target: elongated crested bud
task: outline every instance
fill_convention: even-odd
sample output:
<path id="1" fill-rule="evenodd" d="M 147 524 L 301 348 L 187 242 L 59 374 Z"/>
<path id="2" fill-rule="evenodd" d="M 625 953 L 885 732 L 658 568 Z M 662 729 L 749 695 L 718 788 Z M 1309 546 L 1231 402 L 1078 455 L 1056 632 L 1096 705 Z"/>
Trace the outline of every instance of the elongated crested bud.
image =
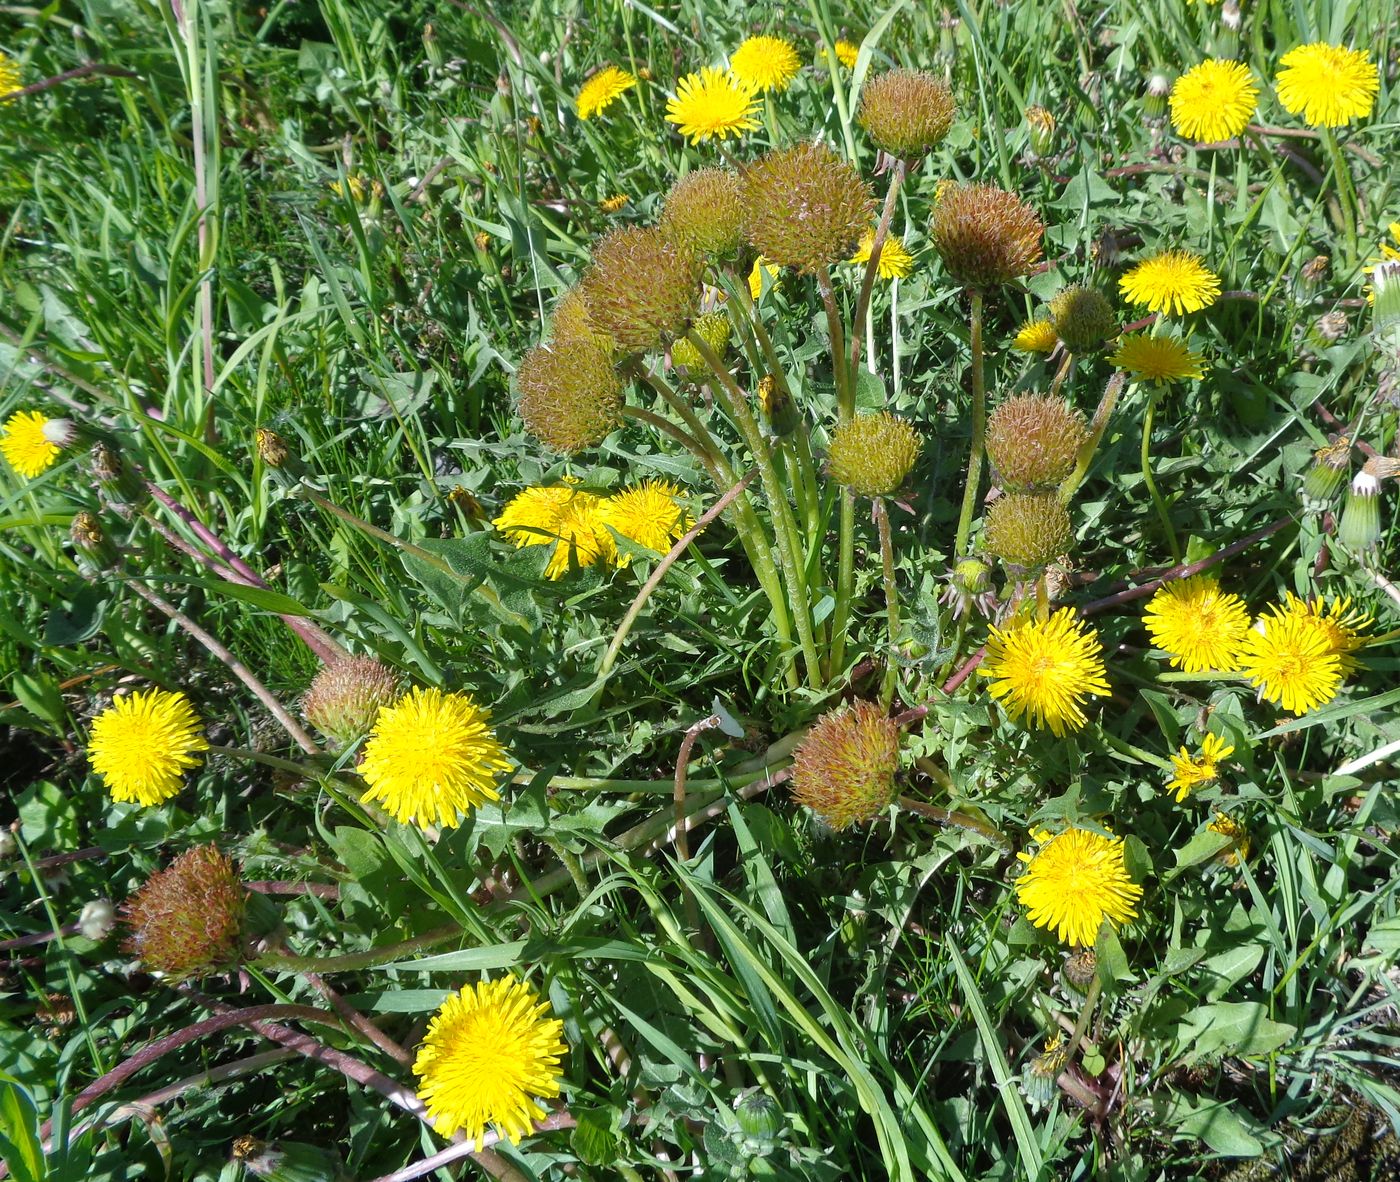
<path id="1" fill-rule="evenodd" d="M 1057 125 L 1054 115 L 1043 106 L 1030 106 L 1024 111 L 1031 151 L 1034 157 L 1038 159 L 1050 156 L 1054 153 Z"/>
<path id="2" fill-rule="evenodd" d="M 665 199 L 660 225 L 698 253 L 719 256 L 732 255 L 743 242 L 743 216 L 739 178 L 732 170 L 719 168 L 707 168 L 688 173 L 673 186 Z"/>
<path id="3" fill-rule="evenodd" d="M 932 217 L 933 242 L 951 277 L 968 290 L 985 290 L 1027 275 L 1041 257 L 1044 226 L 1039 217 L 1017 196 L 991 184 L 953 185 L 941 194 Z"/>
<path id="4" fill-rule="evenodd" d="M 1043 569 L 1067 551 L 1072 541 L 1072 526 L 1067 512 L 1054 492 L 1042 493 L 1010 493 L 999 498 L 987 512 L 983 541 L 985 548 L 1015 572 L 1035 573 Z"/>
<path id="5" fill-rule="evenodd" d="M 857 119 L 875 144 L 890 155 L 907 160 L 916 160 L 935 147 L 947 136 L 956 113 L 956 104 L 950 88 L 943 79 L 927 71 L 897 68 L 868 79 L 862 89 Z"/>
<path id="6" fill-rule="evenodd" d="M 323 667 L 317 674 L 303 700 L 303 713 L 309 723 L 339 746 L 347 745 L 371 729 L 381 708 L 397 700 L 401 688 L 400 679 L 396 672 L 374 657 L 354 656 L 335 661 Z"/>
<path id="7" fill-rule="evenodd" d="M 1378 343 L 1400 354 L 1400 259 L 1388 259 L 1375 266 L 1370 275 L 1373 299 L 1373 332 Z"/>
<path id="8" fill-rule="evenodd" d="M 786 437 L 796 430 L 801 421 L 800 415 L 785 385 L 779 383 L 772 373 L 763 375 L 758 387 L 759 404 L 773 434 L 778 437 Z"/>
<path id="9" fill-rule="evenodd" d="M 859 701 L 821 716 L 795 752 L 791 791 L 794 800 L 817 814 L 828 825 L 837 831 L 875 819 L 895 797 L 895 776 L 899 768 L 899 726 L 872 702 Z"/>
<path id="10" fill-rule="evenodd" d="M 921 440 L 910 422 L 885 411 L 874 414 L 858 416 L 836 427 L 831 437 L 827 466 L 830 476 L 857 495 L 868 497 L 886 496 L 898 491 L 907 479 L 921 448 Z"/>
<path id="11" fill-rule="evenodd" d="M 870 190 L 855 168 L 823 143 L 806 143 L 770 153 L 748 168 L 741 181 L 746 234 L 750 243 L 770 262 L 811 273 L 852 256 L 873 214 L 873 200 Z"/>
<path id="12" fill-rule="evenodd" d="M 1083 416 L 1062 399 L 1036 393 L 1022 393 L 1008 398 L 994 410 L 988 421 L 986 441 L 988 454 L 1004 486 L 1009 489 L 1027 491 L 1047 489 L 1058 485 L 1073 469 L 1079 449 L 1089 436 Z"/>
<path id="13" fill-rule="evenodd" d="M 89 452 L 90 471 L 107 504 L 121 506 L 133 504 L 141 498 L 144 492 L 139 474 L 123 459 L 116 448 L 104 441 L 95 442 Z"/>
<path id="14" fill-rule="evenodd" d="M 196 847 L 179 856 L 166 870 L 157 872 L 122 906 L 123 918 L 131 933 L 124 947 L 149 970 L 160 972 L 176 981 L 196 978 L 236 966 L 244 955 L 244 923 L 248 898 L 231 861 L 212 844 Z"/>
<path id="15" fill-rule="evenodd" d="M 338 1155 L 312 1144 L 288 1141 L 267 1142 L 246 1134 L 235 1139 L 230 1156 L 252 1177 L 273 1182 L 339 1182 L 344 1176 Z"/>
<path id="16" fill-rule="evenodd" d="M 601 442 L 620 422 L 624 388 L 610 358 L 588 338 L 557 338 L 528 351 L 517 370 L 518 410 L 529 432 L 553 450 L 570 455 Z"/>
<path id="17" fill-rule="evenodd" d="M 613 338 L 624 351 L 635 352 L 654 349 L 682 333 L 697 309 L 699 297 L 700 261 L 692 249 L 670 233 L 658 227 L 621 227 L 610 232 L 595 246 L 592 263 L 583 277 L 582 286 L 590 317 L 597 329 Z"/>
<path id="18" fill-rule="evenodd" d="M 1314 452 L 1314 464 L 1304 481 L 1302 492 L 1305 500 L 1320 504 L 1328 502 L 1336 495 L 1345 480 L 1350 464 L 1352 446 L 1349 435 L 1341 435 L 1333 442 Z"/>
<path id="19" fill-rule="evenodd" d="M 1089 353 L 1097 350 L 1117 334 L 1116 318 L 1111 304 L 1099 289 L 1082 285 L 1073 285 L 1062 290 L 1050 301 L 1049 310 L 1057 335 L 1072 353 Z"/>
<path id="20" fill-rule="evenodd" d="M 70 537 L 76 551 L 96 570 L 111 570 L 117 565 L 118 556 L 117 549 L 108 536 L 98 516 L 90 511 L 83 510 L 75 514 L 70 525 Z"/>

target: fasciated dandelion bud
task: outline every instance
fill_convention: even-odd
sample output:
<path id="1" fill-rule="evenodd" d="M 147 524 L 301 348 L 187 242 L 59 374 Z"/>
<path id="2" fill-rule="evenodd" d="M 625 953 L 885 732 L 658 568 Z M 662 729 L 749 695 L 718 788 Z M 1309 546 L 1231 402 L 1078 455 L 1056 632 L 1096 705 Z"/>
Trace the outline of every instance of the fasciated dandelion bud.
<path id="1" fill-rule="evenodd" d="M 746 171 L 741 181 L 746 234 L 750 243 L 771 263 L 811 272 L 849 257 L 854 252 L 871 218 L 874 203 L 869 189 L 856 168 L 822 143 L 806 143 L 768 153 Z"/>
<path id="2" fill-rule="evenodd" d="M 675 184 L 665 198 L 660 221 L 662 227 L 699 254 L 727 256 L 737 251 L 743 240 L 743 214 L 739 178 L 732 170 L 718 168 L 707 168 L 688 173 Z"/>
<path id="3" fill-rule="evenodd" d="M 1057 128 L 1055 117 L 1049 110 L 1041 106 L 1030 106 L 1025 110 L 1025 115 L 1031 152 L 1035 159 L 1046 159 L 1054 153 Z"/>
<path id="4" fill-rule="evenodd" d="M 70 538 L 75 548 L 91 569 L 100 571 L 113 569 L 117 565 L 118 557 L 116 548 L 107 535 L 98 516 L 90 511 L 80 511 L 74 515 L 70 527 Z"/>
<path id="5" fill-rule="evenodd" d="M 723 357 L 731 336 L 731 323 L 727 314 L 721 310 L 700 315 L 692 324 L 692 329 L 718 356 Z M 687 338 L 681 337 L 674 342 L 671 349 L 671 357 L 674 364 L 695 371 L 707 370 L 706 364 L 698 349 Z"/>
<path id="6" fill-rule="evenodd" d="M 166 870 L 155 873 L 122 907 L 122 918 L 131 932 L 124 949 L 138 958 L 144 967 L 179 982 L 237 966 L 243 956 L 247 894 L 230 859 L 211 844 L 194 848 L 179 856 Z"/>
<path id="7" fill-rule="evenodd" d="M 1045 493 L 1010 493 L 999 498 L 987 511 L 983 540 L 986 549 L 1014 571 L 1031 573 L 1042 570 L 1069 549 L 1073 539 L 1072 526 L 1067 512 L 1055 492 Z"/>
<path id="8" fill-rule="evenodd" d="M 916 160 L 941 143 L 950 129 L 957 109 L 951 89 L 943 79 L 928 71 L 897 68 L 868 79 L 861 92 L 858 120 L 876 145 L 891 156 L 910 161 Z"/>
<path id="9" fill-rule="evenodd" d="M 400 679 L 395 671 L 374 657 L 353 656 L 338 660 L 322 668 L 313 680 L 302 702 L 303 714 L 309 723 L 338 746 L 345 747 L 370 730 L 374 723 L 381 707 L 391 705 L 400 694 Z"/>
<path id="10" fill-rule="evenodd" d="M 1302 490 L 1304 499 L 1321 506 L 1332 500 L 1345 480 L 1351 457 L 1351 439 L 1344 435 L 1314 453 L 1314 464 L 1304 481 Z"/>
<path id="11" fill-rule="evenodd" d="M 849 706 L 826 713 L 814 725 L 795 752 L 791 789 L 793 799 L 818 815 L 828 825 L 837 831 L 874 820 L 895 796 L 895 776 L 899 766 L 899 726 L 874 703 L 858 701 Z"/>
<path id="12" fill-rule="evenodd" d="M 612 364 L 611 358 L 584 337 L 558 338 L 530 350 L 522 360 L 515 377 L 519 394 L 517 407 L 528 431 L 550 448 L 569 455 L 600 443 L 620 423 L 624 388 Z"/>
<path id="13" fill-rule="evenodd" d="M 1019 197 L 991 184 L 953 185 L 942 194 L 934 211 L 931 230 L 934 244 L 950 276 L 966 289 L 982 291 L 1026 276 L 1041 257 L 1044 226 L 1040 218 Z"/>
<path id="14" fill-rule="evenodd" d="M 872 498 L 891 495 L 902 487 L 919 454 L 921 443 L 918 433 L 908 421 L 885 411 L 874 414 L 858 416 L 836 427 L 831 437 L 827 465 L 829 475 L 856 495 Z"/>
<path id="15" fill-rule="evenodd" d="M 700 266 L 693 249 L 658 227 L 621 227 L 610 232 L 595 246 L 592 262 L 583 279 L 582 287 L 591 319 L 598 330 L 608 334 L 623 349 L 632 353 L 653 349 L 682 334 L 698 305 Z"/>
<path id="16" fill-rule="evenodd" d="M 1079 449 L 1088 437 L 1088 428 L 1079 412 L 1062 399 L 1035 393 L 1022 393 L 1008 398 L 995 409 L 988 420 L 986 439 L 987 452 L 1004 486 L 1013 490 L 1031 491 L 1051 488 L 1059 484 L 1073 469 Z"/>
<path id="17" fill-rule="evenodd" d="M 1049 303 L 1048 310 L 1057 335 L 1069 351 L 1082 354 L 1096 351 L 1117 334 L 1116 320 L 1112 306 L 1102 292 L 1096 288 L 1082 285 L 1073 285 L 1062 290 Z"/>

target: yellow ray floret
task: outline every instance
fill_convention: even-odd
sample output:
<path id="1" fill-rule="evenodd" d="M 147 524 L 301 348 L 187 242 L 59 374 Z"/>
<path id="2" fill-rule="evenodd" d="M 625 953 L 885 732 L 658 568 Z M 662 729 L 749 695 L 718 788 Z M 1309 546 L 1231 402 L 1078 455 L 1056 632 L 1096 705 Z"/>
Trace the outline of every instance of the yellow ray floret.
<path id="1" fill-rule="evenodd" d="M 1131 880 L 1125 864 L 1122 840 L 1075 827 L 1046 840 L 1029 860 L 1026 870 L 1014 883 L 1018 901 L 1027 908 L 1027 919 L 1034 925 L 1054 932 L 1058 939 L 1071 946 L 1093 946 L 1105 919 L 1116 926 L 1136 917 L 1135 906 L 1142 894 L 1142 888 Z"/>
<path id="2" fill-rule="evenodd" d="M 151 807 L 176 796 L 182 788 L 186 772 L 200 763 L 199 753 L 209 749 L 200 720 L 184 693 L 152 690 L 120 695 L 93 720 L 86 756 L 94 772 L 100 777 L 114 800 Z"/>

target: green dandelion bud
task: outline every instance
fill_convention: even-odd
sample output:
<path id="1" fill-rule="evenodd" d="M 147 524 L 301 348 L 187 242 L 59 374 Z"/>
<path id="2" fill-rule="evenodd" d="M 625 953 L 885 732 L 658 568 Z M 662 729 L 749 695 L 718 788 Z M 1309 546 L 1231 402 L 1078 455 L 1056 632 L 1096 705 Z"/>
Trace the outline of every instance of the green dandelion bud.
<path id="1" fill-rule="evenodd" d="M 133 505 L 143 497 L 144 489 L 139 474 L 123 460 L 116 448 L 104 441 L 97 441 L 91 448 L 89 453 L 90 471 L 93 479 L 107 504 L 117 508 Z"/>
<path id="2" fill-rule="evenodd" d="M 966 289 L 982 291 L 1026 276 L 1041 257 L 1044 226 L 1039 217 L 1017 196 L 993 185 L 979 184 L 966 185 L 950 184 L 940 194 L 933 216 L 931 229 L 934 245 L 950 276 Z"/>
<path id="3" fill-rule="evenodd" d="M 1046 108 L 1039 106 L 1029 106 L 1025 112 L 1025 116 L 1031 153 L 1037 160 L 1052 156 L 1055 147 L 1057 124 L 1054 115 Z"/>
<path id="4" fill-rule="evenodd" d="M 876 145 L 891 156 L 911 161 L 919 158 L 943 141 L 950 129 L 956 112 L 956 105 L 950 88 L 944 80 L 929 72 L 902 68 L 896 68 L 866 80 L 861 92 L 858 120 Z"/>
<path id="5" fill-rule="evenodd" d="M 965 559 L 958 562 L 947 575 L 947 584 L 939 600 L 950 608 L 954 619 L 960 619 L 974 610 L 984 616 L 991 616 L 996 604 L 996 595 L 992 588 L 992 568 L 980 559 Z"/>
<path id="6" fill-rule="evenodd" d="M 1340 436 L 1336 441 L 1314 452 L 1314 464 L 1304 481 L 1302 492 L 1304 500 L 1319 508 L 1331 501 L 1343 484 L 1351 460 L 1351 442 L 1349 436 Z"/>
<path id="7" fill-rule="evenodd" d="M 1057 334 L 1071 352 L 1084 354 L 1095 351 L 1117 334 L 1116 320 L 1112 306 L 1102 292 L 1096 288 L 1080 285 L 1073 285 L 1062 290 L 1049 303 L 1049 313 Z"/>
<path id="8" fill-rule="evenodd" d="M 396 672 L 374 657 L 356 656 L 341 659 L 323 667 L 316 675 L 302 702 L 302 712 L 310 724 L 339 747 L 347 746 L 372 729 L 381 707 L 393 704 L 400 695 L 400 680 Z"/>
<path id="9" fill-rule="evenodd" d="M 737 1122 L 749 1152 L 756 1154 L 770 1153 L 787 1125 L 781 1109 L 770 1096 L 755 1088 L 742 1093 L 733 1103 Z"/>
<path id="10" fill-rule="evenodd" d="M 159 972 L 177 982 L 236 967 L 244 958 L 245 926 L 248 898 L 231 861 L 212 844 L 196 847 L 179 856 L 166 870 L 157 872 L 123 905 L 122 916 L 131 933 L 123 947 L 149 970 Z"/>
<path id="11" fill-rule="evenodd" d="M 344 1177 L 338 1155 L 314 1145 L 289 1141 L 265 1142 L 247 1134 L 234 1139 L 231 1156 L 250 1176 L 272 1182 L 337 1182 Z"/>
<path id="12" fill-rule="evenodd" d="M 1066 955 L 1062 970 L 1062 977 L 1064 984 L 1081 994 L 1086 994 L 1097 973 L 1097 955 L 1095 949 L 1091 944 L 1074 948 Z"/>
<path id="13" fill-rule="evenodd" d="M 1149 118 L 1154 120 L 1163 118 L 1166 114 L 1174 80 L 1169 74 L 1159 71 L 1150 76 L 1145 86 L 1144 111 Z"/>
<path id="14" fill-rule="evenodd" d="M 70 527 L 70 537 L 75 549 L 89 567 L 96 571 L 114 570 L 118 563 L 118 552 L 103 528 L 101 520 L 91 511 L 80 511 L 74 515 Z"/>
<path id="15" fill-rule="evenodd" d="M 1046 1041 L 1040 1053 L 1028 1062 L 1022 1073 L 1022 1088 L 1028 1100 L 1040 1107 L 1048 1106 L 1054 1099 L 1058 1091 L 1057 1079 L 1067 1066 L 1068 1058 L 1062 1037 L 1057 1034 Z"/>
<path id="16" fill-rule="evenodd" d="M 765 374 L 758 385 L 758 398 L 761 410 L 768 421 L 769 427 L 774 436 L 782 438 L 790 435 L 800 424 L 801 418 L 785 386 L 780 386 L 774 374 Z"/>
<path id="17" fill-rule="evenodd" d="M 597 244 L 581 285 L 590 318 L 597 330 L 610 336 L 625 352 L 649 351 L 684 333 L 687 323 L 695 314 L 699 296 L 700 263 L 693 250 L 659 227 L 621 227 L 610 232 Z"/>
<path id="18" fill-rule="evenodd" d="M 728 257 L 737 251 L 743 240 L 743 212 L 739 179 L 734 171 L 718 168 L 708 168 L 690 172 L 675 184 L 665 198 L 660 219 L 660 225 L 699 254 Z"/>
<path id="19" fill-rule="evenodd" d="M 1370 275 L 1374 301 L 1373 310 L 1373 335 L 1378 343 L 1394 352 L 1400 352 L 1400 259 L 1387 259 L 1374 267 Z"/>
<path id="20" fill-rule="evenodd" d="M 746 235 L 750 243 L 771 263 L 810 272 L 851 257 L 870 222 L 874 206 L 870 190 L 854 167 L 824 144 L 806 143 L 769 153 L 746 170 L 741 182 Z"/>
<path id="21" fill-rule="evenodd" d="M 1088 437 L 1088 429 L 1081 415 L 1064 400 L 1035 393 L 1016 394 L 1002 402 L 989 417 L 986 435 L 987 452 L 1004 486 L 1009 489 L 1022 491 L 1041 490 L 1055 487 L 1072 471 L 1080 448 Z"/>
<path id="22" fill-rule="evenodd" d="M 999 498 L 987 512 L 983 539 L 986 549 L 1014 571 L 1032 573 L 1040 571 L 1067 551 L 1072 541 L 1072 526 L 1067 512 L 1055 492 L 1045 493 L 1010 493 Z"/>
<path id="23" fill-rule="evenodd" d="M 710 347 L 718 356 L 723 357 L 731 336 L 731 325 L 728 315 L 721 311 L 702 314 L 692 323 L 692 328 Z M 706 364 L 700 353 L 688 339 L 683 337 L 677 339 L 671 346 L 671 356 L 673 363 L 691 370 L 707 370 Z"/>
<path id="24" fill-rule="evenodd" d="M 1325 280 L 1329 272 L 1331 261 L 1330 256 L 1326 254 L 1317 254 L 1300 268 L 1298 275 L 1299 283 L 1307 289 L 1315 288 Z"/>
<path id="25" fill-rule="evenodd" d="M 609 358 L 591 342 L 582 338 L 556 339 L 528 351 L 517 370 L 518 410 L 529 432 L 555 451 L 571 454 L 599 443 L 620 423 L 624 388 Z"/>
<path id="26" fill-rule="evenodd" d="M 883 811 L 896 795 L 895 775 L 899 767 L 900 727 L 874 703 L 859 701 L 847 707 L 827 712 L 811 729 L 795 752 L 791 788 L 792 798 L 818 815 L 828 825 L 837 831 L 871 821 Z"/>
<path id="27" fill-rule="evenodd" d="M 909 422 L 885 411 L 874 414 L 859 416 L 835 428 L 831 438 L 827 463 L 827 474 L 858 496 L 871 497 L 888 496 L 902 487 L 918 456 L 921 446 L 919 435 Z"/>
<path id="28" fill-rule="evenodd" d="M 1388 474 L 1383 457 L 1372 457 L 1353 479 L 1348 490 L 1337 532 L 1338 539 L 1345 547 L 1357 551 L 1363 551 L 1378 545 L 1382 532 L 1380 514 L 1379 495 L 1382 479 Z M 1400 461 L 1390 461 L 1399 466 Z"/>

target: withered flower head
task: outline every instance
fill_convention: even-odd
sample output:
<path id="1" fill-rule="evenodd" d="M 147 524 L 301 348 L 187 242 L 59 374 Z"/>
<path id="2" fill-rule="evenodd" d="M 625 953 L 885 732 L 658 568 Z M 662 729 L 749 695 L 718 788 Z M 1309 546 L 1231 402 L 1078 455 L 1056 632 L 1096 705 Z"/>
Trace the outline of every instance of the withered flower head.
<path id="1" fill-rule="evenodd" d="M 262 461 L 270 468 L 280 468 L 289 459 L 290 451 L 284 438 L 272 428 L 260 426 L 255 429 L 254 435 L 255 447 Z"/>
<path id="2" fill-rule="evenodd" d="M 874 414 L 860 415 L 836 427 L 831 437 L 827 467 L 832 478 L 859 496 L 872 497 L 887 496 L 899 490 L 907 478 L 920 451 L 921 443 L 918 433 L 909 422 L 886 411 Z"/>
<path id="3" fill-rule="evenodd" d="M 556 341 L 569 340 L 583 340 L 610 358 L 617 350 L 616 342 L 606 333 L 599 329 L 590 316 L 586 299 L 580 287 L 576 286 L 567 290 L 555 305 L 551 323 L 551 339 Z"/>
<path id="4" fill-rule="evenodd" d="M 810 272 L 851 257 L 871 219 L 874 199 L 856 168 L 822 143 L 806 143 L 771 152 L 748 169 L 741 181 L 746 234 L 750 243 L 771 263 Z"/>
<path id="5" fill-rule="evenodd" d="M 1045 493 L 1010 493 L 999 498 L 987 512 L 983 539 L 985 548 L 1015 572 L 1039 572 L 1067 551 L 1072 541 L 1072 528 L 1068 514 L 1055 492 Z"/>
<path id="6" fill-rule="evenodd" d="M 400 694 L 400 681 L 396 672 L 375 657 L 351 656 L 326 665 L 316 675 L 303 700 L 303 713 L 309 723 L 339 746 L 345 746 L 370 730 L 381 707 L 392 704 Z"/>
<path id="7" fill-rule="evenodd" d="M 1046 489 L 1058 485 L 1073 469 L 1078 451 L 1088 436 L 1088 429 L 1081 415 L 1064 400 L 1036 393 L 1024 393 L 1011 396 L 995 409 L 987 422 L 986 451 L 1007 489 L 1022 490 Z"/>
<path id="8" fill-rule="evenodd" d="M 900 734 L 898 724 L 874 703 L 860 701 L 828 712 L 817 721 L 795 752 L 791 788 L 792 799 L 816 813 L 829 826 L 837 831 L 873 820 L 895 797 L 895 775 L 899 766 Z"/>
<path id="9" fill-rule="evenodd" d="M 555 451 L 571 454 L 600 443 L 620 422 L 624 388 L 609 357 L 584 337 L 554 339 L 527 352 L 515 374 L 519 397 L 517 407 L 528 431 Z"/>
<path id="10" fill-rule="evenodd" d="M 991 184 L 950 185 L 936 205 L 931 226 L 934 244 L 951 277 L 968 290 L 984 290 L 1027 275 L 1041 257 L 1044 226 L 1039 217 L 1019 197 Z"/>
<path id="11" fill-rule="evenodd" d="M 686 324 L 696 311 L 699 297 L 700 264 L 692 249 L 659 227 L 620 227 L 610 232 L 595 246 L 592 262 L 581 283 L 590 318 L 597 329 L 611 336 L 624 351 L 639 352 L 653 349 L 685 331 Z"/>
<path id="12" fill-rule="evenodd" d="M 734 254 L 743 240 L 743 216 L 739 178 L 732 170 L 718 168 L 707 168 L 690 172 L 676 183 L 665 198 L 660 219 L 661 226 L 698 253 L 719 256 Z"/>
<path id="13" fill-rule="evenodd" d="M 1097 350 L 1118 333 L 1112 305 L 1099 289 L 1083 285 L 1072 285 L 1062 290 L 1050 301 L 1049 312 L 1057 334 L 1071 353 L 1088 353 Z"/>
<path id="14" fill-rule="evenodd" d="M 237 965 L 242 960 L 247 896 L 230 859 L 211 844 L 194 848 L 179 856 L 166 870 L 155 873 L 122 907 L 123 918 L 131 933 L 123 948 L 150 970 L 161 972 L 174 981 L 196 978 Z"/>
<path id="15" fill-rule="evenodd" d="M 907 160 L 916 160 L 939 144 L 947 136 L 956 112 L 955 100 L 946 82 L 930 72 L 897 67 L 867 80 L 861 92 L 858 120 L 876 145 L 892 156 Z"/>

